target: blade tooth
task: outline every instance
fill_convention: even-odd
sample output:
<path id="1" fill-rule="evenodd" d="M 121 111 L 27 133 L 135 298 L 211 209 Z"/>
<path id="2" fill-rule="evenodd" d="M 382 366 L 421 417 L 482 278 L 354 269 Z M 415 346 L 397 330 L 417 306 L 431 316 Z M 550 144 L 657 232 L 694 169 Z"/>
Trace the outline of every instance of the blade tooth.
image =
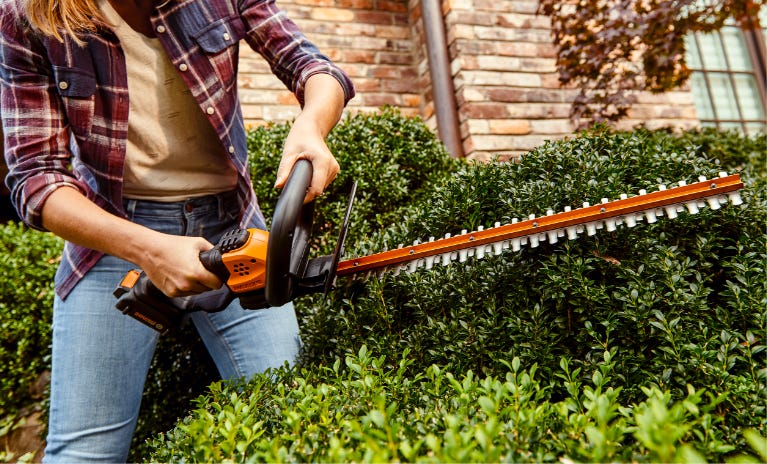
<path id="1" fill-rule="evenodd" d="M 578 238 L 578 232 L 576 227 L 575 226 L 571 226 L 566 228 L 567 236 L 568 239 L 571 240 Z"/>
<path id="2" fill-rule="evenodd" d="M 625 217 L 625 221 L 624 221 L 627 227 L 632 228 L 636 226 L 636 222 L 637 216 L 633 214 L 628 215 L 630 216 Z"/>
<path id="3" fill-rule="evenodd" d="M 675 219 L 677 216 L 677 209 L 676 205 L 669 205 L 665 207 L 664 208 L 665 212 L 668 219 Z"/>
<path id="4" fill-rule="evenodd" d="M 665 184 L 660 184 L 658 190 L 661 191 L 665 191 L 667 188 Z"/>
<path id="5" fill-rule="evenodd" d="M 425 261 L 424 265 L 425 269 L 430 270 L 434 267 L 433 266 L 435 260 L 435 256 L 429 256 L 424 259 Z"/>
<path id="6" fill-rule="evenodd" d="M 503 251 L 503 246 L 504 242 L 494 242 L 492 246 L 494 256 L 495 255 L 500 255 Z"/>
<path id="7" fill-rule="evenodd" d="M 511 247 L 514 252 L 520 251 L 522 243 L 520 238 L 515 238 L 510 241 L 511 243 Z"/>
<path id="8" fill-rule="evenodd" d="M 386 272 L 389 269 L 386 267 L 381 268 L 377 269 L 375 273 L 377 278 L 380 280 Z"/>
<path id="9" fill-rule="evenodd" d="M 698 202 L 696 201 L 691 201 L 686 203 L 685 204 L 685 205 L 687 209 L 690 214 L 697 214 L 699 211 Z"/>
<path id="10" fill-rule="evenodd" d="M 706 176 L 701 175 L 698 177 L 698 181 L 701 182 L 705 182 L 707 180 Z"/>
<path id="11" fill-rule="evenodd" d="M 727 172 L 723 171 L 720 171 L 718 175 L 719 175 L 720 178 L 723 178 L 728 176 Z"/>
<path id="12" fill-rule="evenodd" d="M 597 224 L 594 222 L 590 222 L 585 224 L 587 234 L 588 236 L 592 236 L 596 234 L 597 232 Z"/>
<path id="13" fill-rule="evenodd" d="M 557 230 L 553 230 L 546 233 L 547 237 L 549 243 L 552 244 L 556 243 L 558 240 L 558 235 Z"/>
<path id="14" fill-rule="evenodd" d="M 444 266 L 448 266 L 446 265 L 450 264 L 450 253 L 444 253 L 440 255 L 440 263 Z"/>
<path id="15" fill-rule="evenodd" d="M 609 232 L 613 232 L 618 229 L 617 228 L 617 221 L 613 219 L 608 219 L 606 220 L 605 221 L 605 226 L 607 231 Z"/>
<path id="16" fill-rule="evenodd" d="M 417 270 L 418 266 L 418 260 L 414 260 L 407 263 L 407 272 L 411 274 Z"/>
<path id="17" fill-rule="evenodd" d="M 538 235 L 540 234 L 534 234 L 530 236 L 529 237 L 529 243 L 531 248 L 536 248 L 539 244 L 539 240 Z"/>
<path id="18" fill-rule="evenodd" d="M 709 206 L 711 210 L 716 210 L 720 209 L 721 205 L 718 198 L 716 197 L 710 197 L 706 199 Z"/>
<path id="19" fill-rule="evenodd" d="M 456 252 L 458 261 L 463 263 L 464 262 L 471 256 L 472 252 L 470 248 L 465 248 Z M 463 228 L 460 235 L 466 235 L 468 232 L 468 230 Z M 456 258 L 451 258 L 454 259 Z"/>
<path id="20" fill-rule="evenodd" d="M 652 209 L 645 211 L 645 217 L 649 225 L 650 224 L 657 222 L 657 219 L 656 210 Z"/>
<path id="21" fill-rule="evenodd" d="M 510 240 L 507 240 L 503 241 L 503 247 L 502 245 L 503 250 L 506 250 L 510 248 L 511 246 L 511 242 Z"/>
<path id="22" fill-rule="evenodd" d="M 476 250 L 475 255 L 477 259 L 482 259 L 484 258 L 486 254 L 486 250 L 484 246 L 480 246 L 482 247 L 477 247 Z"/>
<path id="23" fill-rule="evenodd" d="M 501 223 L 499 222 L 495 222 L 494 225 L 495 229 L 496 228 L 501 226 Z"/>
<path id="24" fill-rule="evenodd" d="M 732 192 L 728 194 L 729 200 L 731 204 L 737 206 L 743 204 L 743 201 L 741 195 L 736 191 L 737 192 Z"/>
<path id="25" fill-rule="evenodd" d="M 688 185 L 686 184 L 688 183 L 684 180 L 680 180 L 678 183 L 678 186 L 681 187 Z"/>
<path id="26" fill-rule="evenodd" d="M 624 200 L 628 199 L 628 195 L 624 193 L 623 193 L 621 194 L 620 195 L 620 200 Z"/>
<path id="27" fill-rule="evenodd" d="M 402 268 L 401 264 L 400 264 L 393 266 L 393 276 L 395 277 L 400 275 Z"/>

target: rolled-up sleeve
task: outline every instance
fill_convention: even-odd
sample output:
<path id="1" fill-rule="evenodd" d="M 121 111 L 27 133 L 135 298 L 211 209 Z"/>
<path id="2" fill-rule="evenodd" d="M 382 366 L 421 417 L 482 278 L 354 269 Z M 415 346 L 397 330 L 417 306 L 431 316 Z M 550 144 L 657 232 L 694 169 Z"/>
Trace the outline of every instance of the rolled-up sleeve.
<path id="1" fill-rule="evenodd" d="M 10 2 L 5 2 L 0 13 L 0 104 L 4 141 L 4 155 L 9 171 L 5 181 L 11 192 L 11 199 L 22 220 L 31 227 L 43 230 L 41 210 L 48 196 L 59 187 L 70 186 L 85 192 L 85 188 L 71 172 L 71 154 L 66 120 L 51 71 L 42 49 L 42 44 L 30 36 L 29 29 L 20 24 L 16 13 L 8 6 Z"/>
<path id="2" fill-rule="evenodd" d="M 244 0 L 238 5 L 247 30 L 245 39 L 252 49 L 264 57 L 269 64 L 273 73 L 293 92 L 302 106 L 304 102 L 304 91 L 307 80 L 314 74 L 322 73 L 331 75 L 338 81 L 344 92 L 345 104 L 354 97 L 355 92 L 353 84 L 349 76 L 326 56 L 303 34 L 295 23 L 287 17 L 286 13 L 278 8 L 273 0 L 260 1 Z"/>

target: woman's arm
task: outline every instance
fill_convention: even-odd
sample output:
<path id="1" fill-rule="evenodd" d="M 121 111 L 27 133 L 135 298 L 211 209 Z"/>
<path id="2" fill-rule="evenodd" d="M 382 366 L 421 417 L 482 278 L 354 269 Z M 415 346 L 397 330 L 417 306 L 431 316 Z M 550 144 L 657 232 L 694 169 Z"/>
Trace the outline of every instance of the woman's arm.
<path id="1" fill-rule="evenodd" d="M 313 167 L 313 176 L 305 201 L 310 201 L 321 194 L 324 190 L 336 177 L 340 167 L 335 158 L 326 145 L 325 138 L 341 117 L 344 106 L 344 91 L 338 81 L 330 75 L 318 73 L 311 76 L 307 81 L 304 94 L 305 98 L 304 107 L 294 122 L 284 144 L 283 155 L 277 174 L 275 187 L 282 188 L 297 159 L 309 159 Z"/>
<path id="2" fill-rule="evenodd" d="M 199 253 L 213 247 L 208 241 L 199 237 L 174 236 L 158 232 L 108 213 L 92 202 L 75 188 L 61 187 L 51 193 L 43 205 L 42 214 L 43 226 L 55 234 L 71 242 L 124 259 L 137 265 L 162 292 L 171 297 L 190 295 L 221 287 L 222 283 L 215 275 L 205 269 L 199 259 Z"/>

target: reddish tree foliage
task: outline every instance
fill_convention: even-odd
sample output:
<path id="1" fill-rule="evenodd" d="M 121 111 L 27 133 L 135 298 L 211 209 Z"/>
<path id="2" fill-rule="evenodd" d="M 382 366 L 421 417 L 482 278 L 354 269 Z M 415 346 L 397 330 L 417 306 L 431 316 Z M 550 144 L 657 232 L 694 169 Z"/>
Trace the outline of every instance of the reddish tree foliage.
<path id="1" fill-rule="evenodd" d="M 685 59 L 685 37 L 692 32 L 712 32 L 720 29 L 730 17 L 745 28 L 759 27 L 758 12 L 767 0 L 540 0 L 539 12 L 551 18 L 554 41 L 558 48 L 557 67 L 561 84 L 580 89 L 571 107 L 570 118 L 581 127 L 591 123 L 606 121 L 616 121 L 624 117 L 633 102 L 637 91 L 665 92 L 685 83 L 691 73 Z"/>

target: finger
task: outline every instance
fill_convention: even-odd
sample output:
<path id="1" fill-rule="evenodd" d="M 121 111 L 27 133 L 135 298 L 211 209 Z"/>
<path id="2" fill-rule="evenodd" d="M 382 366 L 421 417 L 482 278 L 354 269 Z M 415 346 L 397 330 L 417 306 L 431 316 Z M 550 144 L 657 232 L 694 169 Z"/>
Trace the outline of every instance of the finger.
<path id="1" fill-rule="evenodd" d="M 297 157 L 291 156 L 292 157 L 283 156 L 279 165 L 274 186 L 274 188 L 280 188 L 284 187 L 286 181 L 289 175 L 292 170 L 294 165 L 297 160 Z"/>

